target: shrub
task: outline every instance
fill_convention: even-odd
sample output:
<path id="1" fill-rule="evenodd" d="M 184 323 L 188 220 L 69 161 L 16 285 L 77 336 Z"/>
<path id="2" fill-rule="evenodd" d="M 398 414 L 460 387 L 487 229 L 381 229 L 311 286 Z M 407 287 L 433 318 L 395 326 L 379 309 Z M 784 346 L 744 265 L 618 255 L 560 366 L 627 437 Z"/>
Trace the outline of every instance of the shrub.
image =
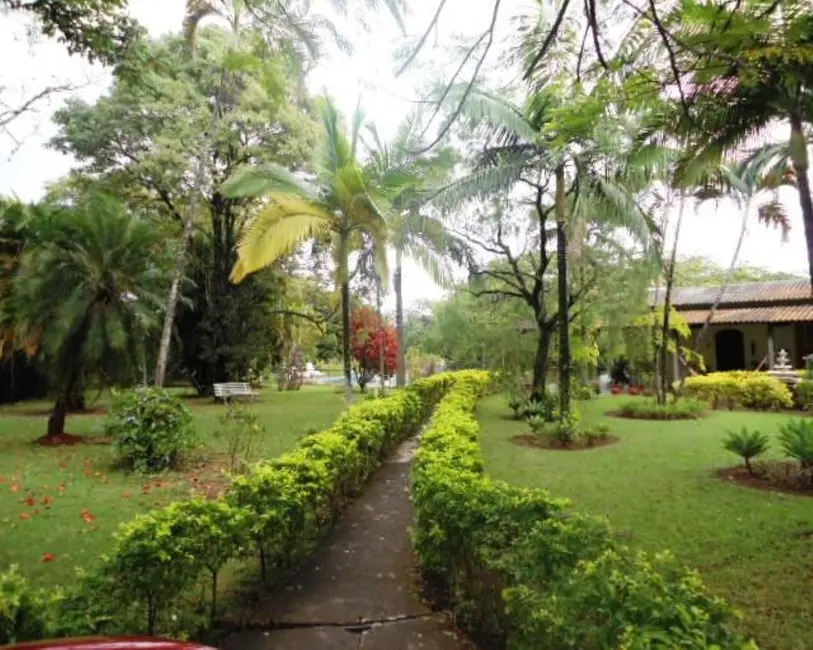
<path id="1" fill-rule="evenodd" d="M 597 393 L 593 385 L 584 383 L 579 380 L 572 378 L 570 390 L 572 399 L 579 401 L 584 401 L 593 399 L 596 397 Z"/>
<path id="2" fill-rule="evenodd" d="M 25 641 L 41 639 L 45 636 L 47 609 L 47 600 L 43 594 L 31 588 L 24 576 L 20 574 L 16 566 L 12 565 L 6 570 L 0 573 L 0 645 L 13 644 Z"/>
<path id="3" fill-rule="evenodd" d="M 453 610 L 457 621 L 472 634 L 480 647 L 526 650 L 577 648 L 600 650 L 607 648 L 746 648 L 746 644 L 731 633 L 729 625 L 734 613 L 721 601 L 708 595 L 696 574 L 683 570 L 665 556 L 649 557 L 616 547 L 606 522 L 565 512 L 566 501 L 553 499 L 544 491 L 512 487 L 484 476 L 478 440 L 478 425 L 472 413 L 482 388 L 476 373 L 458 381 L 440 403 L 425 430 L 413 469 L 413 496 L 415 507 L 413 542 L 420 571 Z"/>
<path id="4" fill-rule="evenodd" d="M 570 570 L 561 570 L 555 580 L 535 584 L 525 583 L 505 590 L 506 606 L 509 616 L 524 623 L 516 628 L 511 647 L 523 650 L 603 650 L 609 648 L 677 648 L 703 650 L 710 648 L 743 648 L 747 645 L 732 633 L 729 624 L 736 614 L 722 600 L 709 595 L 698 574 L 683 569 L 668 553 L 650 557 L 642 553 L 634 554 L 621 548 L 608 549 L 589 559 L 582 559 Z"/>
<path id="5" fill-rule="evenodd" d="M 739 432 L 729 431 L 728 436 L 724 441 L 723 445 L 724 449 L 742 457 L 749 474 L 754 474 L 750 461 L 753 458 L 757 457 L 767 451 L 769 444 L 768 437 L 757 430 L 750 430 L 745 426 Z"/>
<path id="6" fill-rule="evenodd" d="M 534 434 L 540 434 L 547 430 L 549 423 L 547 419 L 540 415 L 532 414 L 527 417 L 526 420 L 531 429 Z"/>
<path id="7" fill-rule="evenodd" d="M 792 419 L 780 427 L 779 439 L 781 447 L 786 456 L 799 461 L 803 469 L 808 469 L 813 468 L 813 421 L 806 419 Z"/>
<path id="8" fill-rule="evenodd" d="M 767 373 L 749 371 L 714 372 L 707 375 L 687 378 L 684 387 L 684 394 L 706 401 L 714 408 L 726 407 L 731 408 L 740 407 L 762 410 L 773 410 L 792 407 L 793 403 L 792 396 L 786 384 Z"/>
<path id="9" fill-rule="evenodd" d="M 107 434 L 115 438 L 115 449 L 120 458 L 138 472 L 154 472 L 177 467 L 183 456 L 197 444 L 197 438 L 191 425 L 192 421 L 191 414 L 181 401 L 162 389 L 144 387 L 114 394 L 111 415 L 106 423 Z"/>
<path id="10" fill-rule="evenodd" d="M 806 379 L 798 383 L 795 389 L 794 400 L 796 406 L 805 410 L 813 410 L 813 380 L 808 380 Z"/>
<path id="11" fill-rule="evenodd" d="M 594 446 L 600 442 L 605 440 L 609 437 L 610 429 L 607 425 L 599 425 L 595 427 L 582 430 L 580 434 L 584 439 L 587 446 L 589 447 Z"/>
<path id="12" fill-rule="evenodd" d="M 688 419 L 696 419 L 702 415 L 706 407 L 705 403 L 699 400 L 690 398 L 684 398 L 674 402 L 660 405 L 654 398 L 643 398 L 622 404 L 618 411 L 618 415 L 629 418 L 638 419 L 665 420 Z"/>
<path id="13" fill-rule="evenodd" d="M 509 394 L 507 399 L 509 407 L 512 411 L 515 419 L 520 419 L 527 400 L 523 394 L 518 392 Z"/>
<path id="14" fill-rule="evenodd" d="M 228 471 L 232 473 L 244 472 L 251 462 L 255 461 L 260 441 L 266 432 L 264 427 L 259 424 L 257 415 L 249 410 L 229 400 L 227 407 L 227 411 L 220 419 L 221 428 L 216 435 L 225 440 L 229 463 Z"/>
<path id="15" fill-rule="evenodd" d="M 522 411 L 523 417 L 527 418 L 534 415 L 539 416 L 550 422 L 554 420 L 556 416 L 557 402 L 557 397 L 549 393 L 541 395 L 534 395 L 525 401 Z"/>

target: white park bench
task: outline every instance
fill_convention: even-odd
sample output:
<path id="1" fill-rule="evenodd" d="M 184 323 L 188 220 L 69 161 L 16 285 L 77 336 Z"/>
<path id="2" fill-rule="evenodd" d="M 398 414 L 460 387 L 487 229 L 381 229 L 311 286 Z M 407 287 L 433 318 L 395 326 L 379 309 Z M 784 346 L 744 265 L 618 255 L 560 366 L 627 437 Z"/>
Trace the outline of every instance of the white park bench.
<path id="1" fill-rule="evenodd" d="M 248 397 L 250 401 L 258 394 L 252 389 L 249 383 L 245 382 L 235 382 L 231 383 L 214 383 L 214 396 L 216 400 L 228 401 L 234 397 Z"/>

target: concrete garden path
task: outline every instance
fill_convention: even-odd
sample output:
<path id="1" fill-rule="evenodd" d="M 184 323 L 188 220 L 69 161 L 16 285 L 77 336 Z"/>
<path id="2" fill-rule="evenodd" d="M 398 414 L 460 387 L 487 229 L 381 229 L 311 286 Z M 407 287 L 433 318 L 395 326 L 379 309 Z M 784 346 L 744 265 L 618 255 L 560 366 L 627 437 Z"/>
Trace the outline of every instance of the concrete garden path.
<path id="1" fill-rule="evenodd" d="M 442 614 L 434 613 L 419 599 L 408 528 L 412 524 L 413 508 L 409 490 L 409 471 L 418 439 L 411 439 L 402 445 L 372 478 L 363 495 L 351 504 L 325 544 L 289 583 L 263 599 L 247 616 L 248 631 L 233 634 L 221 645 L 226 650 L 461 650 L 472 648 Z"/>

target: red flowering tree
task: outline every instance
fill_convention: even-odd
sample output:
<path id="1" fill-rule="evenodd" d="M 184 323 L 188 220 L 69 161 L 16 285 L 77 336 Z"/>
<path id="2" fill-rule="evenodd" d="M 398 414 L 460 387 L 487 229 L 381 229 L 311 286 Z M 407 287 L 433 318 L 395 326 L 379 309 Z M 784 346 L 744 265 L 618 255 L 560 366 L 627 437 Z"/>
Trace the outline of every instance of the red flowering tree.
<path id="1" fill-rule="evenodd" d="M 384 377 L 389 377 L 393 375 L 396 367 L 397 347 L 397 336 L 394 327 L 386 321 L 380 322 L 377 312 L 371 307 L 364 306 L 355 310 L 352 315 L 351 330 L 351 349 L 356 368 L 357 379 L 362 392 L 371 378 L 379 373 L 383 354 Z"/>

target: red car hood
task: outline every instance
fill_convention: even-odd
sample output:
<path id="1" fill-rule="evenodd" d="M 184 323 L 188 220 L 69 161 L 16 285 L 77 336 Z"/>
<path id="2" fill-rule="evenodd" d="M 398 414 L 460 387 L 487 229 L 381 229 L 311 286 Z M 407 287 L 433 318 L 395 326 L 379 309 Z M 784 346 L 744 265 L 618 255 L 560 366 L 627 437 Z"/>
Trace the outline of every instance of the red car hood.
<path id="1" fill-rule="evenodd" d="M 89 638 L 57 639 L 25 643 L 11 646 L 1 646 L 5 650 L 140 650 L 217 650 L 210 647 L 189 642 L 177 641 L 166 639 L 142 637 L 94 637 Z"/>

